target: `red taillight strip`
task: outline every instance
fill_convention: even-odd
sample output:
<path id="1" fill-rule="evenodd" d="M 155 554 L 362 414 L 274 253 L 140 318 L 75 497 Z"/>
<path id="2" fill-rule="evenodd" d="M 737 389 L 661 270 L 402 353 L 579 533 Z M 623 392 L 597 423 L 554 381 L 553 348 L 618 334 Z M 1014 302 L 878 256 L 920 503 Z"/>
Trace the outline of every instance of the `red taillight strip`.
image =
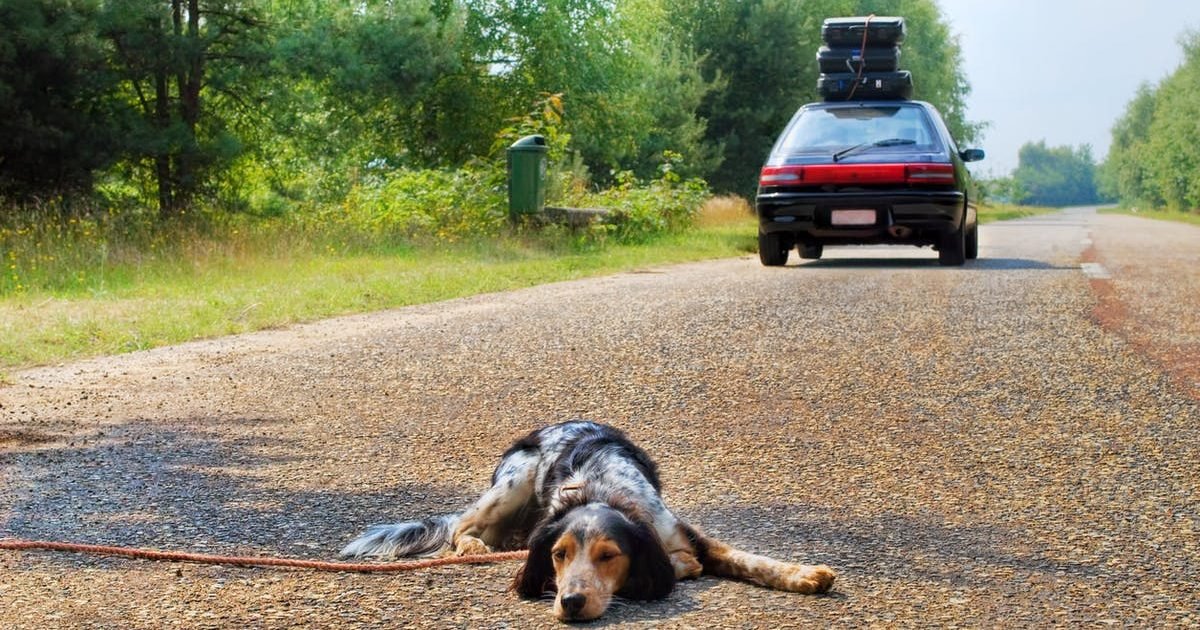
<path id="1" fill-rule="evenodd" d="M 952 164 L 909 164 L 906 168 L 907 172 L 906 175 L 908 183 L 947 184 L 955 184 L 955 178 L 954 168 Z"/>
<path id="2" fill-rule="evenodd" d="M 828 164 L 777 166 L 764 167 L 760 174 L 760 186 L 768 186 L 847 184 L 927 184 L 942 185 L 955 183 L 954 165 L 950 164 L 930 163 L 897 163 L 893 164 Z"/>
<path id="3" fill-rule="evenodd" d="M 784 166 L 782 167 L 764 167 L 760 174 L 760 185 L 767 186 L 773 186 L 794 184 L 798 184 L 803 180 L 804 166 Z"/>

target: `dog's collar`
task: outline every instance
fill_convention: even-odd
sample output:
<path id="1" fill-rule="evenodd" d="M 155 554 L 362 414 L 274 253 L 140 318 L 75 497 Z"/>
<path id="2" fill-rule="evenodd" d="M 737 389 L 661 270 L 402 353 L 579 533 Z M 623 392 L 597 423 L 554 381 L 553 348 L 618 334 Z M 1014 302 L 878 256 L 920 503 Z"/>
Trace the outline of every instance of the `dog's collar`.
<path id="1" fill-rule="evenodd" d="M 558 489 L 559 494 L 565 494 L 571 492 L 581 492 L 585 483 L 581 481 L 575 483 L 560 485 Z"/>

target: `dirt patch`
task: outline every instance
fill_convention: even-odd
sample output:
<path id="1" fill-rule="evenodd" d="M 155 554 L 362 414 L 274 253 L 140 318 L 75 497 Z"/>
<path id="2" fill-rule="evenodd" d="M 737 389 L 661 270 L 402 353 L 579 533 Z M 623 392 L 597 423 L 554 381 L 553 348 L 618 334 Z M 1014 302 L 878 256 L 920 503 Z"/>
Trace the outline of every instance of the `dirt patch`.
<path id="1" fill-rule="evenodd" d="M 1195 328 L 1195 317 L 1182 316 L 1178 313 L 1168 316 L 1154 306 L 1164 297 L 1189 293 L 1188 287 L 1197 284 L 1193 268 L 1179 279 L 1178 274 L 1190 267 L 1177 259 L 1180 250 L 1165 248 L 1156 251 L 1156 256 L 1144 255 L 1159 232 L 1166 232 L 1162 222 L 1143 221 L 1133 230 L 1124 225 L 1126 218 L 1101 216 L 1097 237 L 1104 243 L 1103 251 L 1094 244 L 1088 246 L 1080 256 L 1081 263 L 1099 263 L 1115 273 L 1113 278 L 1091 278 L 1089 284 L 1096 300 L 1091 319 L 1106 330 L 1119 336 L 1170 376 L 1173 382 L 1192 397 L 1200 401 L 1200 344 L 1185 331 Z M 1104 219 L 1122 219 L 1121 239 L 1114 238 L 1113 227 Z M 1174 281 L 1164 281 L 1161 275 L 1167 266 L 1176 274 Z M 1139 247 L 1128 245 L 1132 241 L 1143 245 Z"/>
<path id="2" fill-rule="evenodd" d="M 17 446 L 43 444 L 55 441 L 58 438 L 48 435 L 29 431 L 0 429 L 0 447 L 7 446 Z"/>

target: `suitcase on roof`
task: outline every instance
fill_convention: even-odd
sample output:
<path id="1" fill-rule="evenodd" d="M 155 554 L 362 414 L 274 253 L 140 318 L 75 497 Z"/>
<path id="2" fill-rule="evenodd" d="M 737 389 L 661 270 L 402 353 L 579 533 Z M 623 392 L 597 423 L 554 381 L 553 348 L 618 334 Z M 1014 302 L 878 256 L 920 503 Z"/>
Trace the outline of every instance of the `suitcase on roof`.
<path id="1" fill-rule="evenodd" d="M 888 47 L 895 46 L 903 42 L 906 33 L 904 17 L 871 17 L 868 24 L 868 17 L 846 17 L 844 18 L 829 18 L 824 21 L 822 28 L 822 40 L 832 48 L 859 47 L 863 45 L 864 31 L 866 31 L 866 47 Z"/>
<path id="2" fill-rule="evenodd" d="M 860 77 L 855 73 L 829 73 L 820 75 L 818 82 L 818 92 L 827 101 L 866 100 L 906 100 L 912 97 L 913 87 L 911 73 L 906 70 L 896 72 L 875 72 L 865 73 Z"/>
<path id="3" fill-rule="evenodd" d="M 898 70 L 900 51 L 899 47 L 868 48 L 864 51 L 858 47 L 848 48 L 834 48 L 823 46 L 818 50 L 817 57 L 820 73 L 842 73 L 849 72 L 858 73 L 862 65 L 861 72 L 893 72 Z"/>

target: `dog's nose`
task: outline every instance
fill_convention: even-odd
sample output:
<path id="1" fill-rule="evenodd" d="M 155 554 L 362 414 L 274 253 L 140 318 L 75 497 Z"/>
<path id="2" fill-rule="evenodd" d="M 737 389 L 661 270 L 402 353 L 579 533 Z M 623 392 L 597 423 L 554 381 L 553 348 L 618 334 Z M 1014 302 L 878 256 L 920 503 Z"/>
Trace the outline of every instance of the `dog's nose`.
<path id="1" fill-rule="evenodd" d="M 586 596 L 581 593 L 564 594 L 560 600 L 563 611 L 569 616 L 574 617 L 581 611 L 586 603 Z"/>

